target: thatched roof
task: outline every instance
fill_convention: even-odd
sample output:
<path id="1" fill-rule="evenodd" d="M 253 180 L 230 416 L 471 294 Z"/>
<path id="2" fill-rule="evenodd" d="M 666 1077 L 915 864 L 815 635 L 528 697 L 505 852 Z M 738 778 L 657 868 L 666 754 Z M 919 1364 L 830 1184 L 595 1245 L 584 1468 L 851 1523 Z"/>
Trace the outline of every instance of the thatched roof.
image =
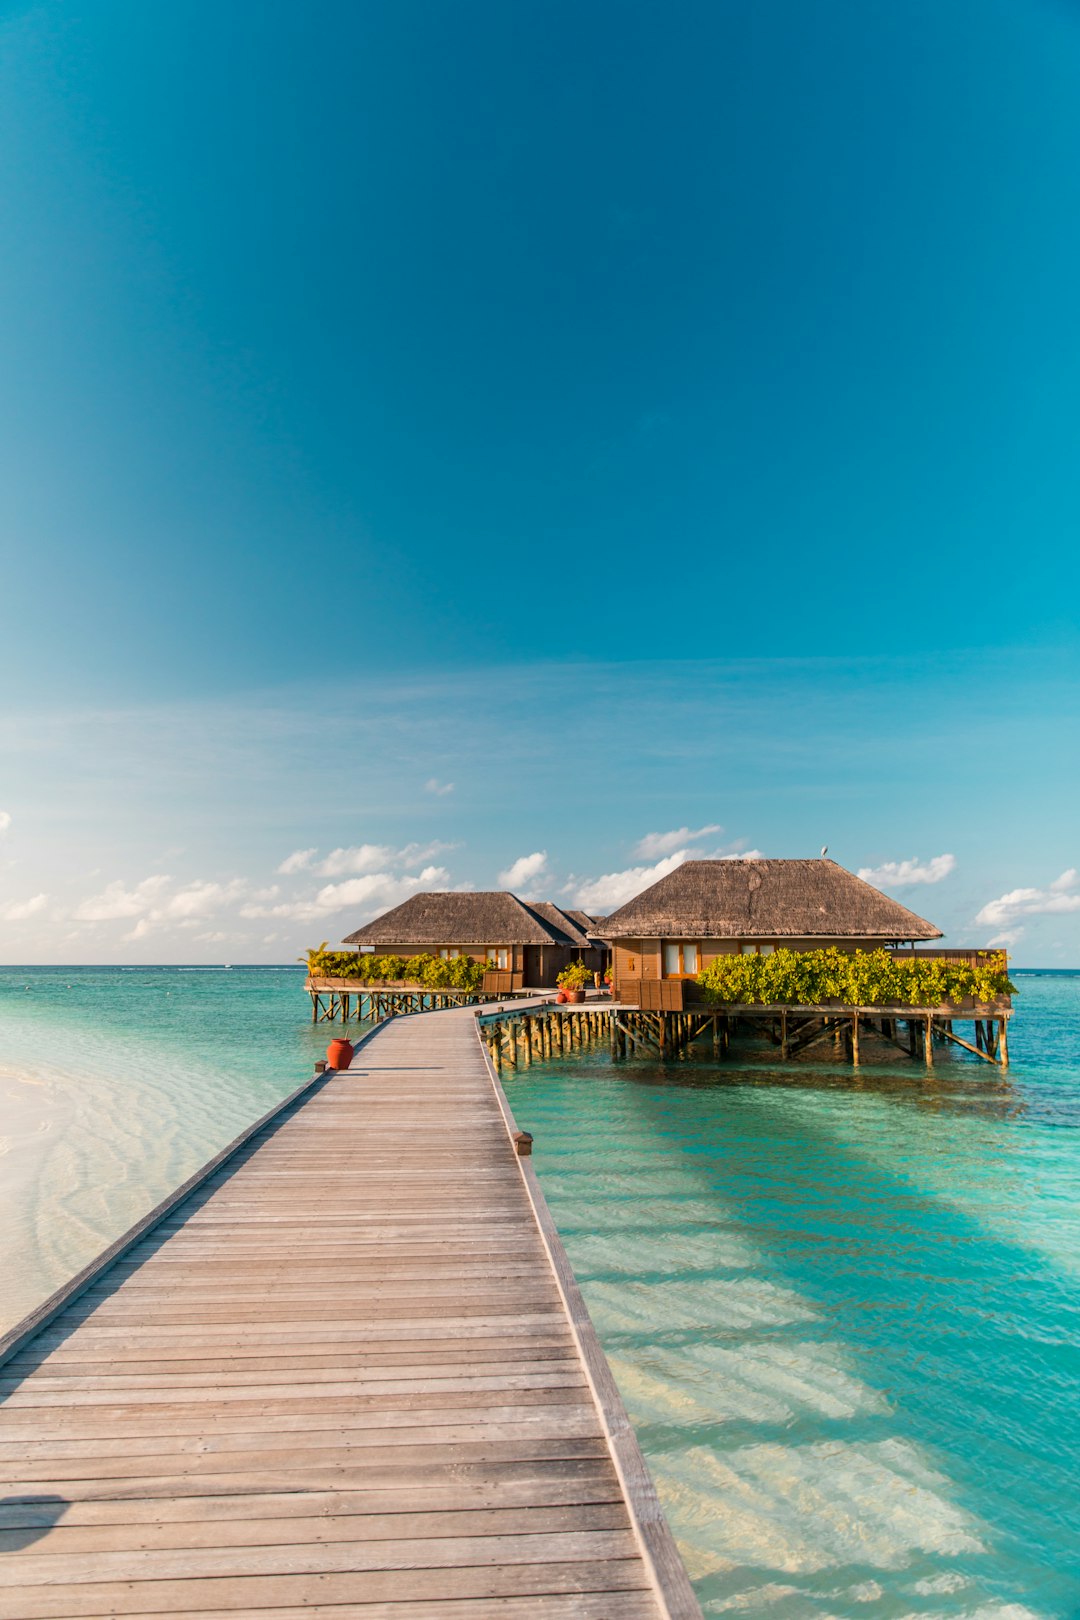
<path id="1" fill-rule="evenodd" d="M 576 922 L 581 931 L 590 939 L 600 938 L 600 931 L 606 922 L 606 918 L 592 915 L 577 909 L 564 908 L 564 914 Z"/>
<path id="2" fill-rule="evenodd" d="M 418 894 L 346 937 L 343 943 L 351 945 L 393 946 L 512 945 L 520 944 L 565 945 L 568 941 L 564 924 L 555 926 L 508 891 L 481 892 L 432 892 Z"/>
<path id="3" fill-rule="evenodd" d="M 528 908 L 562 936 L 566 943 L 580 950 L 593 948 L 591 939 L 587 936 L 587 927 L 582 924 L 588 922 L 584 913 L 567 911 L 552 902 L 535 902 L 528 902 Z"/>
<path id="4" fill-rule="evenodd" d="M 687 861 L 608 917 L 603 926 L 604 938 L 852 938 L 900 941 L 941 938 L 941 931 L 829 859 Z"/>

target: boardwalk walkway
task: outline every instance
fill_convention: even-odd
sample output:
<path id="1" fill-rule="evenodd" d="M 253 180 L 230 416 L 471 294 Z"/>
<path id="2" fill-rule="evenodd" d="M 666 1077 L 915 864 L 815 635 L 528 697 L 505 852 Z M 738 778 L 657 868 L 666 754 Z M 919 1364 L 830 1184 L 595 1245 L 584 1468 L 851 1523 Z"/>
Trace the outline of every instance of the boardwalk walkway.
<path id="1" fill-rule="evenodd" d="M 654 1620 L 700 1616 L 527 1161 L 514 1158 L 499 1092 L 467 1011 L 393 1020 L 359 1049 L 350 1072 L 317 1085 L 261 1131 L 0 1367 L 0 1608 L 5 1620 L 68 1616 L 357 1617 L 361 1620 Z"/>

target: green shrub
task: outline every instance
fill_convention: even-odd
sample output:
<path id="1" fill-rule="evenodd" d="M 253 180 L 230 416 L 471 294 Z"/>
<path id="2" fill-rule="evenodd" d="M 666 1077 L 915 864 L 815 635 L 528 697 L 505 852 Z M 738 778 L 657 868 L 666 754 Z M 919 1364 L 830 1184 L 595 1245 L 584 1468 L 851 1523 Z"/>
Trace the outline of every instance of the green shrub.
<path id="1" fill-rule="evenodd" d="M 593 982 L 593 971 L 587 968 L 580 958 L 557 974 L 557 984 L 564 989 L 571 990 L 582 989 Z"/>
<path id="2" fill-rule="evenodd" d="M 481 989 L 485 966 L 464 956 L 448 960 L 425 953 L 407 959 L 399 955 L 381 955 L 329 950 L 325 942 L 309 951 L 305 959 L 312 978 L 338 978 L 356 981 L 360 985 L 383 981 L 400 981 L 430 989 L 455 988 L 473 992 Z"/>
<path id="3" fill-rule="evenodd" d="M 716 1003 L 817 1005 L 825 1001 L 852 1005 L 889 1005 L 934 1007 L 943 1004 L 955 1004 L 970 996 L 983 1003 L 1016 992 L 1009 979 L 1003 954 L 975 966 L 940 958 L 896 958 L 883 949 L 850 953 L 832 947 L 806 952 L 778 949 L 767 955 L 727 955 L 718 957 L 697 977 L 707 1000 Z"/>

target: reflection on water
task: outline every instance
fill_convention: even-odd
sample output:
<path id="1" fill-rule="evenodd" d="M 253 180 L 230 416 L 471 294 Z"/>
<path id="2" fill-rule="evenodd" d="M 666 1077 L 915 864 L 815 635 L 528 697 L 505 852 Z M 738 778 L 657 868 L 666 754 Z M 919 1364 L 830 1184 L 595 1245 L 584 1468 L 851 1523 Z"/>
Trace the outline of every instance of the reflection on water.
<path id="1" fill-rule="evenodd" d="M 1080 976 L 1024 980 L 1008 1077 L 957 1051 L 941 1054 L 932 1072 L 891 1056 L 853 1073 L 819 1058 L 775 1069 L 751 1048 L 720 1070 L 702 1056 L 660 1067 L 635 1061 L 613 1068 L 604 1052 L 553 1060 L 506 1081 L 519 1124 L 534 1131 L 537 1168 L 707 1614 L 756 1613 L 775 1620 L 847 1615 L 1012 1620 L 1080 1614 L 1080 1068 Z"/>

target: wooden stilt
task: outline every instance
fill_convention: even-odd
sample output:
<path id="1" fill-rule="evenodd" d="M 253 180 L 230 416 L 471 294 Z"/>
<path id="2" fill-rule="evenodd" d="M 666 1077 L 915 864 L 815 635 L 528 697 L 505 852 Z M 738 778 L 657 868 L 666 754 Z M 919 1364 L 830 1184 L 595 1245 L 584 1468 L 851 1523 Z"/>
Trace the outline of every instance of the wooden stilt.
<path id="1" fill-rule="evenodd" d="M 1002 1068 L 1007 1069 L 1009 1065 L 1008 1044 L 1008 1022 L 1007 1018 L 1000 1018 L 999 1023 L 999 1037 L 998 1041 L 999 1061 Z"/>
<path id="2" fill-rule="evenodd" d="M 860 1033 L 858 1011 L 852 1013 L 851 1030 L 852 1064 L 857 1067 L 860 1062 L 860 1050 L 859 1039 Z"/>
<path id="3" fill-rule="evenodd" d="M 933 1014 L 927 1014 L 925 1019 L 924 1048 L 925 1061 L 928 1068 L 934 1065 L 933 1041 Z"/>

